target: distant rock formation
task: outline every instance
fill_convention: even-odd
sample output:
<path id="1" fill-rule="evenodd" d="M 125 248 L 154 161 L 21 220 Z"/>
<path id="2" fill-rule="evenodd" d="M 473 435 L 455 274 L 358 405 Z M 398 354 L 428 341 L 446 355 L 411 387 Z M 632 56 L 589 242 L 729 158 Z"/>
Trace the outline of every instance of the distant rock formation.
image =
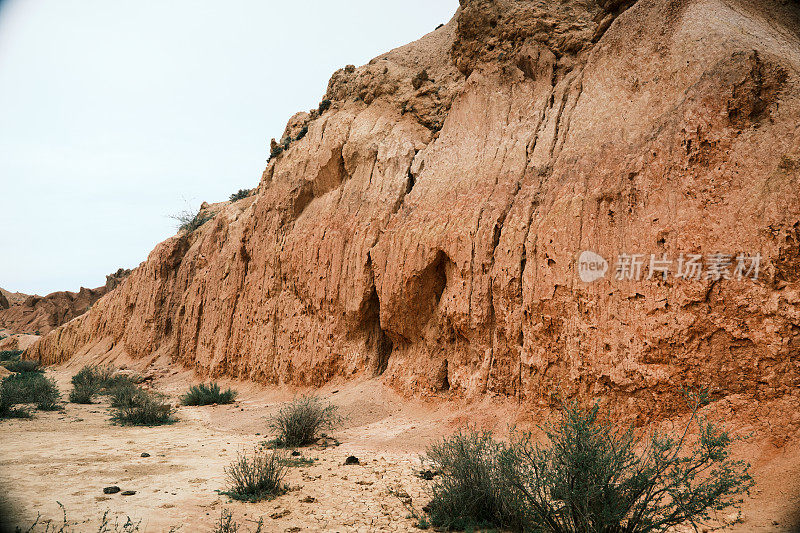
<path id="1" fill-rule="evenodd" d="M 11 292 L 4 289 L 0 288 L 0 294 L 8 303 L 8 307 L 15 304 L 20 303 L 29 297 L 30 295 L 22 293 L 16 292 Z M 1 303 L 0 307 L 2 307 Z"/>
<path id="2" fill-rule="evenodd" d="M 195 231 L 164 240 L 117 290 L 80 317 L 39 340 L 26 354 L 50 363 L 85 354 L 147 358 L 162 356 L 203 372 L 240 376 L 273 383 L 320 385 L 335 377 L 379 376 L 404 393 L 476 397 L 501 394 L 544 407 L 569 397 L 610 398 L 641 413 L 670 413 L 682 405 L 682 387 L 707 387 L 714 398 L 743 393 L 766 399 L 798 393 L 800 374 L 800 174 L 800 23 L 796 2 L 741 0 L 463 0 L 454 20 L 417 41 L 380 56 L 361 67 L 348 66 L 332 75 L 323 104 L 291 118 L 252 197 L 207 208 L 217 215 Z M 730 263 L 720 275 L 676 276 L 682 258 L 725 252 Z M 591 284 L 581 279 L 580 252 L 609 263 Z M 758 278 L 733 279 L 737 256 L 760 257 Z M 670 275 L 647 275 L 650 259 L 670 257 Z M 640 265 L 619 268 L 616 258 L 636 254 Z"/>
<path id="3" fill-rule="evenodd" d="M 130 274 L 130 270 L 121 269 L 108 276 L 105 286 L 93 289 L 80 288 L 79 292 L 60 291 L 52 293 L 44 297 L 35 295 L 26 297 L 22 302 L 18 300 L 12 305 L 0 309 L 0 328 L 4 328 L 16 333 L 22 333 L 44 335 L 56 327 L 67 322 L 84 313 L 100 298 L 115 288 Z"/>

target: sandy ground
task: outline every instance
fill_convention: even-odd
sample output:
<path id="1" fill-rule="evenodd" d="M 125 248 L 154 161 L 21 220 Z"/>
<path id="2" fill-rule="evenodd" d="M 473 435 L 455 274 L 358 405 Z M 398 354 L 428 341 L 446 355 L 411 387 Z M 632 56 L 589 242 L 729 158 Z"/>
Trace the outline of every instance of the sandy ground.
<path id="1" fill-rule="evenodd" d="M 5 525 L 30 525 L 40 512 L 44 518 L 61 518 L 60 501 L 75 531 L 94 531 L 102 513 L 141 520 L 141 531 L 211 532 L 223 508 L 230 510 L 246 532 L 262 517 L 266 531 L 415 531 L 409 505 L 418 510 L 428 502 L 427 483 L 418 477 L 421 455 L 430 443 L 466 424 L 497 429 L 525 417 L 512 406 L 501 407 L 489 402 L 457 407 L 449 402 L 411 400 L 399 397 L 376 380 L 358 382 L 325 386 L 318 394 L 338 405 L 346 420 L 342 427 L 330 433 L 342 443 L 338 446 L 302 448 L 302 457 L 316 460 L 312 466 L 291 467 L 286 480 L 292 490 L 274 500 L 257 503 L 237 503 L 215 492 L 225 488 L 224 469 L 240 451 L 248 451 L 268 438 L 267 417 L 295 393 L 244 383 L 225 382 L 241 392 L 235 405 L 178 408 L 178 423 L 157 428 L 112 426 L 106 401 L 89 406 L 66 404 L 64 412 L 38 412 L 33 420 L 0 421 L 0 489 L 12 511 L 4 514 Z M 800 454 L 796 445 L 766 448 L 763 440 L 751 441 L 737 449 L 737 455 L 752 461 L 758 486 L 745 502 L 738 521 L 724 531 L 794 531 L 790 525 L 800 490 Z M 197 380 L 187 371 L 175 371 L 165 366 L 157 375 L 155 388 L 175 398 Z M 48 371 L 66 395 L 70 376 L 77 370 L 74 365 Z M 137 492 L 132 496 L 104 495 L 102 488 L 113 485 Z M 343 465 L 349 455 L 359 457 L 360 465 Z M 721 518 L 721 522 L 732 521 L 736 515 Z"/>

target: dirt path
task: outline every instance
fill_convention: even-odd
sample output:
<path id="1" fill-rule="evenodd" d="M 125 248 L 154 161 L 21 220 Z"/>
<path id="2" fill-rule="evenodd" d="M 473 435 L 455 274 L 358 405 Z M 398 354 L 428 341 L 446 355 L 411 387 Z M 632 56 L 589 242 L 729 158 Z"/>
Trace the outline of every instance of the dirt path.
<path id="1" fill-rule="evenodd" d="M 369 381 L 323 395 L 337 402 L 347 419 L 344 429 L 332 433 L 343 443 L 325 448 L 317 446 L 302 449 L 303 457 L 316 460 L 312 466 L 292 467 L 286 479 L 291 491 L 277 499 L 253 504 L 234 502 L 214 491 L 225 488 L 224 469 L 235 457 L 238 450 L 250 450 L 266 439 L 266 419 L 287 395 L 238 384 L 240 400 L 230 406 L 179 407 L 177 423 L 156 428 L 111 426 L 106 401 L 88 406 L 67 403 L 64 412 L 37 412 L 34 420 L 3 421 L 0 436 L 0 492 L 6 495 L 17 517 L 5 525 L 30 524 L 38 514 L 52 519 L 62 516 L 57 501 L 63 504 L 71 521 L 88 522 L 84 529 L 89 531 L 105 511 L 142 520 L 142 531 L 161 532 L 181 525 L 180 531 L 210 531 L 223 508 L 230 509 L 239 523 L 264 517 L 266 531 L 406 531 L 414 525 L 402 500 L 408 496 L 419 509 L 423 504 L 423 481 L 414 475 L 420 468 L 419 452 L 441 432 L 435 411 L 411 419 L 399 405 L 401 401 Z M 157 387 L 168 393 L 185 389 L 184 376 L 174 376 Z M 113 485 L 136 492 L 135 496 L 104 495 L 102 488 Z M 66 392 L 71 371 L 49 372 Z M 354 454 L 362 464 L 344 466 L 344 460 Z"/>
<path id="2" fill-rule="evenodd" d="M 466 423 L 499 429 L 521 417 L 518 411 L 480 404 L 458 410 L 445 401 L 436 406 L 399 397 L 376 380 L 327 386 L 318 393 L 338 405 L 347 422 L 333 434 L 342 442 L 339 446 L 303 448 L 303 457 L 315 460 L 313 465 L 291 468 L 286 480 L 292 490 L 274 500 L 254 504 L 234 502 L 216 492 L 225 487 L 224 470 L 240 450 L 249 450 L 268 438 L 266 418 L 293 394 L 245 383 L 232 384 L 241 394 L 234 405 L 178 408 L 178 423 L 159 427 L 121 427 L 110 424 L 107 402 L 86 406 L 66 403 L 64 412 L 37 412 L 34 420 L 9 420 L 0 422 L 0 494 L 5 495 L 14 514 L 3 525 L 29 525 L 39 513 L 45 518 L 60 518 L 60 501 L 77 531 L 95 531 L 98 520 L 107 509 L 111 515 L 141 519 L 142 531 L 159 532 L 178 527 L 185 532 L 211 532 L 224 507 L 248 530 L 262 517 L 267 531 L 406 531 L 415 529 L 407 505 L 420 509 L 428 500 L 425 482 L 416 475 L 420 468 L 419 456 L 428 444 Z M 800 467 L 797 455 L 784 449 L 766 458 L 754 442 L 738 453 L 753 457 L 758 488 L 744 504 L 743 519 L 728 531 L 792 531 L 788 525 Z M 194 380 L 189 372 L 164 368 L 156 379 L 155 388 L 176 398 Z M 66 395 L 74 368 L 62 368 L 49 371 Z M 102 488 L 113 485 L 137 492 L 132 496 L 104 495 Z M 349 455 L 359 457 L 360 465 L 343 465 Z"/>

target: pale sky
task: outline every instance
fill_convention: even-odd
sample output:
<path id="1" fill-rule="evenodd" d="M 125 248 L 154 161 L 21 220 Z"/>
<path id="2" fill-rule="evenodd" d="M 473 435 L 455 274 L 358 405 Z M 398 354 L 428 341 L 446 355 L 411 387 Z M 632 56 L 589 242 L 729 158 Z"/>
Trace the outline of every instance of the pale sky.
<path id="1" fill-rule="evenodd" d="M 175 233 L 175 222 L 168 216 L 185 209 L 196 209 L 202 201 L 221 201 L 240 188 L 255 188 L 265 167 L 270 138 L 280 136 L 290 115 L 318 106 L 333 71 L 348 64 L 363 65 L 376 55 L 416 39 L 449 20 L 458 8 L 458 0 L 349 1 L 163 0 L 0 0 L 0 288 L 32 294 L 99 286 L 119 267 L 133 268 L 143 261 L 154 245 Z"/>

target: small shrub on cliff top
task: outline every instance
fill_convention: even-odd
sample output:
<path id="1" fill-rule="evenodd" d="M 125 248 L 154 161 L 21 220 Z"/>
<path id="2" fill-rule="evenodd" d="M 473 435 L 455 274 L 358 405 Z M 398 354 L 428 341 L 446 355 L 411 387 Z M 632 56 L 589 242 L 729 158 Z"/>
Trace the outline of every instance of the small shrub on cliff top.
<path id="1" fill-rule="evenodd" d="M 251 189 L 241 189 L 235 193 L 230 195 L 230 201 L 233 202 L 246 198 L 250 196 L 252 191 Z"/>
<path id="2" fill-rule="evenodd" d="M 237 392 L 229 388 L 223 392 L 217 382 L 207 384 L 202 384 L 190 387 L 187 393 L 181 397 L 181 402 L 185 405 L 199 406 L 203 405 L 220 404 L 229 404 L 234 402 Z"/>
<path id="3" fill-rule="evenodd" d="M 204 224 L 214 218 L 215 213 L 206 212 L 201 210 L 195 213 L 188 211 L 181 212 L 176 215 L 172 215 L 171 218 L 175 219 L 178 223 L 177 227 L 179 231 L 184 231 L 190 233 L 196 230 Z"/>
<path id="4" fill-rule="evenodd" d="M 276 434 L 276 444 L 285 447 L 294 447 L 303 446 L 314 442 L 320 430 L 332 428 L 341 422 L 341 417 L 337 415 L 337 407 L 332 404 L 323 404 L 322 400 L 315 396 L 304 396 L 294 400 L 280 409 L 277 414 L 273 415 L 269 421 L 269 426 Z"/>
<path id="5" fill-rule="evenodd" d="M 515 434 L 509 444 L 496 443 L 488 434 L 456 435 L 431 448 L 427 457 L 441 473 L 433 484 L 433 500 L 429 506 L 433 525 L 448 527 L 484 522 L 513 529 L 550 532 L 621 531 L 635 533 L 662 532 L 686 522 L 696 528 L 713 510 L 720 511 L 740 503 L 742 495 L 753 485 L 746 463 L 729 459 L 730 438 L 727 433 L 697 414 L 697 405 L 678 439 L 654 433 L 645 439 L 636 438 L 631 427 L 621 428 L 599 421 L 597 405 L 588 410 L 566 405 L 559 424 L 547 430 L 550 446 L 541 447 L 527 434 Z M 696 425 L 697 438 L 689 438 L 689 429 Z"/>
<path id="6" fill-rule="evenodd" d="M 273 497 L 283 493 L 286 489 L 282 482 L 287 472 L 284 454 L 276 450 L 269 450 L 261 448 L 255 450 L 251 456 L 239 452 L 236 460 L 229 466 L 224 469 L 229 482 L 229 489 L 221 493 L 238 500 L 254 502 Z"/>

